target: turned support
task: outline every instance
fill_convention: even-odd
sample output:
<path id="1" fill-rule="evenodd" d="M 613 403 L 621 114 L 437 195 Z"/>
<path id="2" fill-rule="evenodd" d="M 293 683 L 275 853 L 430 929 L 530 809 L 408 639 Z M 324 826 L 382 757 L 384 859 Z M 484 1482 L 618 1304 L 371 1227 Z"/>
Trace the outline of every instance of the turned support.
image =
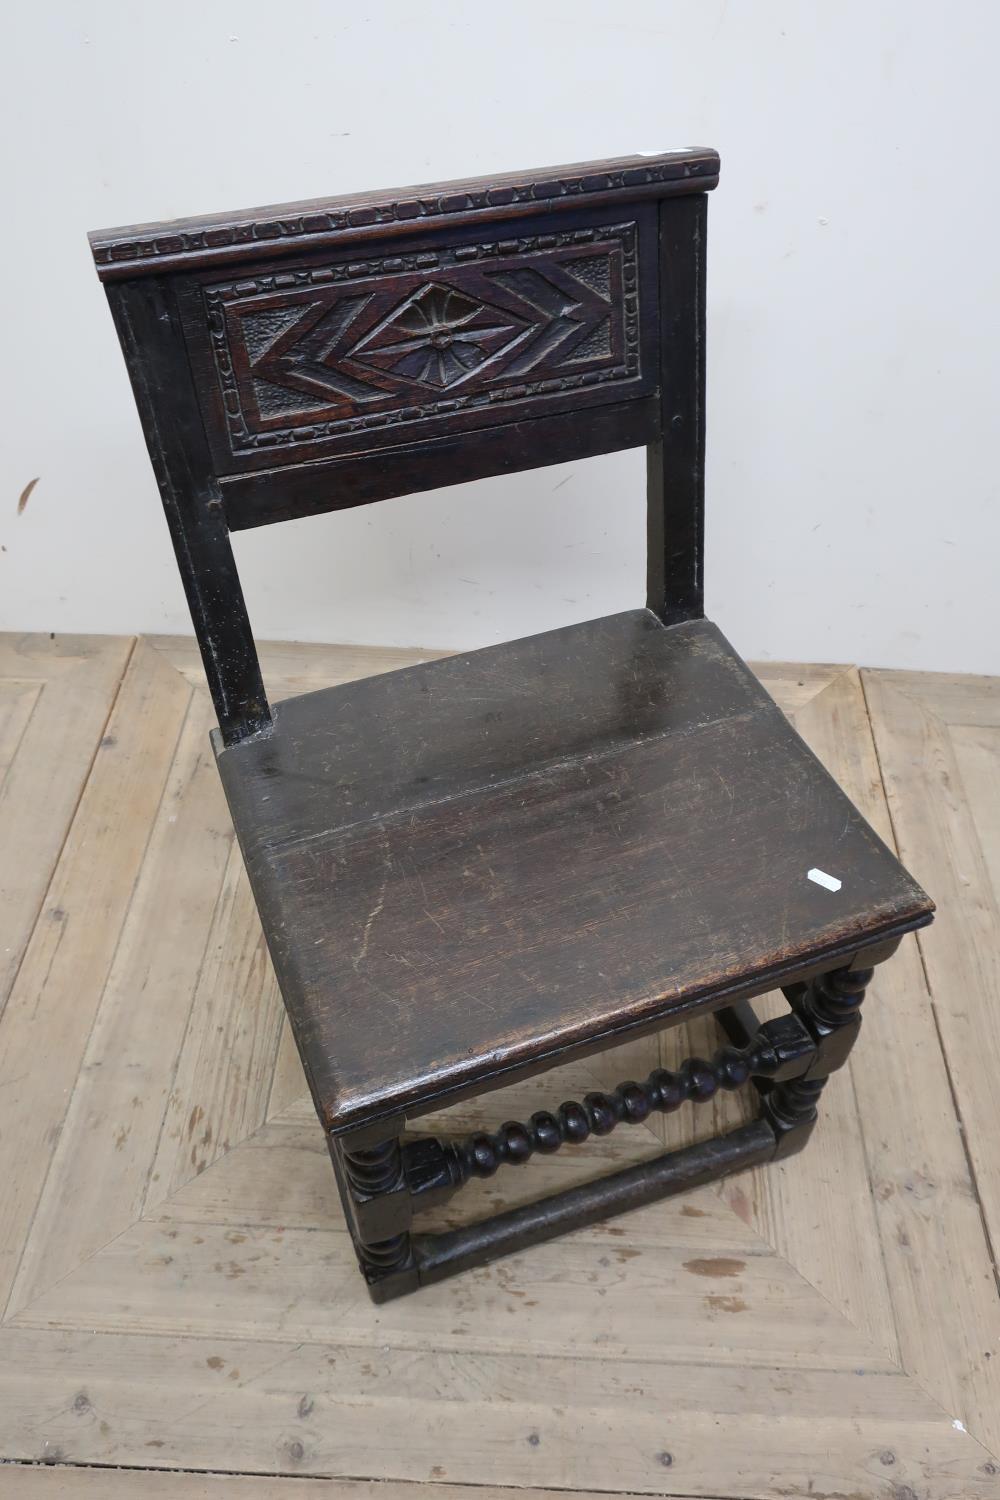
<path id="1" fill-rule="evenodd" d="M 416 1272 L 409 1229 L 412 1218 L 412 1204 L 403 1169 L 401 1145 L 397 1135 L 376 1144 L 358 1148 L 331 1141 L 332 1154 L 361 1269 L 371 1289 L 383 1278 L 391 1277 L 397 1286 L 410 1275 L 416 1286 Z"/>
<path id="2" fill-rule="evenodd" d="M 656 1069 L 643 1084 L 627 1080 L 613 1091 L 588 1093 L 581 1102 L 567 1100 L 556 1112 L 542 1111 L 533 1114 L 527 1123 L 507 1122 L 492 1134 L 477 1133 L 456 1146 L 458 1173 L 462 1182 L 471 1177 L 488 1178 L 503 1164 L 522 1164 L 536 1154 L 552 1154 L 566 1144 L 581 1144 L 591 1136 L 606 1136 L 622 1123 L 643 1123 L 653 1112 L 672 1113 L 685 1102 L 704 1103 L 721 1090 L 736 1091 L 754 1076 L 774 1076 L 790 1063 L 786 1048 L 791 1040 L 796 1059 L 801 1055 L 795 1044 L 809 1042 L 807 1037 L 784 1038 L 785 1052 L 775 1045 L 771 1031 L 763 1026 L 744 1049 L 725 1045 L 708 1061 L 696 1057 L 684 1060 L 677 1071 Z"/>
<path id="3" fill-rule="evenodd" d="M 657 1069 L 642 1084 L 627 1080 L 611 1092 L 598 1091 L 533 1114 L 527 1122 L 508 1121 L 492 1133 L 478 1132 L 461 1141 L 443 1142 L 430 1136 L 401 1141 L 398 1130 L 382 1139 L 331 1140 L 331 1149 L 360 1264 L 375 1301 L 396 1295 L 463 1263 L 476 1264 L 498 1252 L 494 1241 L 521 1245 L 552 1232 L 555 1220 L 586 1222 L 602 1206 L 634 1204 L 759 1161 L 785 1157 L 803 1148 L 817 1118 L 816 1104 L 830 1074 L 845 1063 L 860 1026 L 860 1006 L 873 970 L 843 968 L 785 989 L 791 1012 L 758 1026 L 749 1005 L 736 1005 L 717 1013 L 730 1042 L 709 1059 L 687 1058 L 676 1071 Z M 761 1096 L 761 1119 L 743 1130 L 608 1178 L 608 1204 L 599 1183 L 465 1230 L 442 1236 L 410 1236 L 414 1212 L 443 1201 L 472 1178 L 489 1178 L 504 1164 L 515 1165 L 613 1131 L 621 1124 L 643 1123 L 654 1111 L 670 1114 L 686 1102 L 701 1103 L 752 1082 Z"/>
<path id="4" fill-rule="evenodd" d="M 656 1069 L 643 1084 L 628 1080 L 612 1091 L 588 1093 L 581 1101 L 566 1101 L 555 1111 L 538 1111 L 526 1122 L 508 1121 L 492 1133 L 478 1132 L 462 1141 L 443 1143 L 431 1138 L 403 1145 L 403 1170 L 415 1197 L 433 1193 L 435 1202 L 473 1178 L 490 1178 L 503 1164 L 520 1165 L 536 1154 L 550 1155 L 566 1144 L 582 1144 L 591 1136 L 605 1136 L 622 1124 L 643 1123 L 654 1111 L 670 1114 L 686 1102 L 704 1103 L 721 1090 L 736 1091 L 752 1078 L 783 1079 L 802 1073 L 808 1066 L 816 1047 L 803 1022 L 792 1013 L 760 1026 L 744 1047 L 724 1046 L 709 1060 L 689 1058 L 675 1071 Z"/>
<path id="5" fill-rule="evenodd" d="M 830 1075 L 845 1063 L 857 1037 L 861 1023 L 861 1006 L 874 970 L 844 968 L 827 973 L 808 983 L 789 987 L 785 993 L 791 1007 L 807 1029 L 815 1045 L 814 1055 L 804 1074 L 778 1084 L 767 1092 L 763 1100 L 763 1113 L 777 1136 L 776 1159 L 801 1150 L 817 1121 L 817 1103 Z"/>

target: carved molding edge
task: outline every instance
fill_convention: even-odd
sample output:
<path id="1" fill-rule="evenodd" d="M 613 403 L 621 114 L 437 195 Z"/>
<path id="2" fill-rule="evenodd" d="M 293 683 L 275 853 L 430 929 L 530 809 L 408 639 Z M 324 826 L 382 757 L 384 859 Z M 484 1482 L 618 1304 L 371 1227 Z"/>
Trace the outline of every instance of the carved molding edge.
<path id="1" fill-rule="evenodd" d="M 712 152 L 698 157 L 676 157 L 642 164 L 538 179 L 527 173 L 523 178 L 465 187 L 457 183 L 437 193 L 391 196 L 366 202 L 316 203 L 262 217 L 233 216 L 233 220 L 183 227 L 183 222 L 152 226 L 146 236 L 133 229 L 99 232 L 91 237 L 93 257 L 99 271 L 136 262 L 189 256 L 193 257 L 232 248 L 261 247 L 381 226 L 408 225 L 424 220 L 518 206 L 551 207 L 564 199 L 581 200 L 613 192 L 662 187 L 683 188 L 694 178 L 698 190 L 714 187 L 718 179 L 718 158 Z"/>

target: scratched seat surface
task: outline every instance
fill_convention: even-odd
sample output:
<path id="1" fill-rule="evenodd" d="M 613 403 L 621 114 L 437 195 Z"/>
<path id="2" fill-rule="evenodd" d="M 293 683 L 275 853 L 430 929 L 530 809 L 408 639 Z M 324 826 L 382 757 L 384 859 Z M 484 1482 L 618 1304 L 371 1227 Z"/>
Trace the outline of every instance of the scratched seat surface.
<path id="1" fill-rule="evenodd" d="M 767 989 L 804 962 L 832 959 L 925 920 L 930 903 L 808 750 L 715 626 L 703 620 L 667 627 L 644 609 L 304 695 L 277 706 L 271 731 L 217 751 L 219 766 L 296 1040 L 322 1117 L 334 1131 L 428 1108 L 712 1002 L 729 989 Z M 812 869 L 829 875 L 836 891 L 808 877 Z"/>

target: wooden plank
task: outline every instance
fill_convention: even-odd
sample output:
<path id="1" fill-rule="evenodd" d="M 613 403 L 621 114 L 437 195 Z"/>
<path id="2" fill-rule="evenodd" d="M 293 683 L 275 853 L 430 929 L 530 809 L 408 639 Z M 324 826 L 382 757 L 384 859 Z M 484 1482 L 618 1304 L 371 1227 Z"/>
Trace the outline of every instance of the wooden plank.
<path id="1" fill-rule="evenodd" d="M 72 1096 L 10 1306 L 15 1311 L 131 1224 L 141 1213 L 166 1109 L 173 1103 L 172 1117 L 179 1113 L 173 1079 L 233 837 L 208 738 L 213 713 L 207 694 L 196 694 L 191 701 L 161 800 L 156 808 L 135 889 Z M 158 692 L 175 694 L 177 703 L 190 697 L 190 688 L 157 657 L 149 663 Z M 186 1122 L 194 1107 L 186 1094 L 182 1112 Z M 169 733 L 160 754 L 174 750 Z"/>
<path id="2" fill-rule="evenodd" d="M 405 667 L 452 654 L 433 650 L 285 642 L 267 642 L 259 646 L 263 673 L 272 700 Z M 588 1061 L 592 1076 L 587 1087 L 612 1088 L 629 1077 L 643 1078 L 661 1063 L 659 1037 L 651 1034 L 600 1054 Z M 844 669 L 833 666 L 770 663 L 756 666 L 757 674 L 783 707 L 806 702 Z M 272 1116 L 286 1109 L 294 1098 L 303 1096 L 306 1085 L 289 1026 L 284 1025 L 268 1114 Z M 150 639 L 191 683 L 205 683 L 195 638 L 157 636 Z M 656 1115 L 649 1126 L 666 1145 L 684 1144 L 713 1132 L 714 1126 L 686 1118 L 671 1138 L 668 1122 Z M 471 1216 L 452 1209 L 450 1222 L 468 1222 Z M 676 1060 L 684 1055 L 684 1030 L 676 1034 L 683 1042 Z M 549 1097 L 534 1104 L 537 1109 L 551 1102 Z M 557 1092 L 556 1071 L 548 1077 Z M 712 1032 L 714 1047 L 723 1040 Z M 490 1122 L 477 1117 L 476 1128 Z M 509 1202 L 520 1201 L 524 1194 L 517 1194 Z M 435 1128 L 423 1119 L 421 1128 Z"/>
<path id="3" fill-rule="evenodd" d="M 820 952 L 921 919 L 927 900 L 828 780 L 752 677 L 704 621 L 668 631 L 639 610 L 334 690 L 337 730 L 331 733 L 326 695 L 309 695 L 287 704 L 273 731 L 221 754 L 219 764 L 282 985 L 327 1123 L 345 1130 L 379 1113 L 418 1110 L 430 1099 L 487 1087 L 499 1068 L 525 1074 L 592 1040 L 631 1035 L 641 1019 L 663 1025 L 671 1011 L 707 1005 L 711 986 L 794 968 Z M 804 872 L 835 857 L 848 876 L 840 902 L 819 898 Z M 473 673 L 476 729 L 463 723 Z M 535 771 L 521 780 L 527 735 Z"/>
<path id="4" fill-rule="evenodd" d="M 4 1161 L 0 1179 L 0 1305 L 7 1302 L 115 952 L 192 690 L 160 658 L 140 647 L 134 652 L 104 737 L 0 1025 L 0 1054 L 3 1058 L 5 1086 L 0 1092 L 0 1132 Z"/>
<path id="5" fill-rule="evenodd" d="M 0 683 L 6 681 L 14 696 L 4 715 L 6 749 L 0 748 L 0 848 L 5 852 L 0 867 L 0 1014 L 4 1008 L 107 721 L 132 647 L 131 637 L 53 637 L 29 634 L 0 636 Z"/>
<path id="6" fill-rule="evenodd" d="M 1000 726 L 1000 677 L 968 674 L 932 673 L 884 670 L 863 672 L 866 688 L 871 687 L 876 694 L 883 688 L 913 697 L 928 712 L 935 715 L 950 726 L 960 725 L 993 728 Z"/>
<path id="7" fill-rule="evenodd" d="M 1000 725 L 962 724 L 952 726 L 951 736 L 967 800 L 974 810 L 980 850 L 994 895 L 1000 893 Z"/>
<path id="8" fill-rule="evenodd" d="M 261 1346 L 250 1340 L 241 1342 L 185 1340 L 170 1337 L 139 1339 L 48 1331 L 33 1336 L 8 1327 L 0 1331 L 0 1451 L 5 1457 L 54 1464 L 66 1462 L 119 1462 L 158 1467 L 177 1463 L 182 1450 L 170 1431 L 173 1424 L 200 1404 L 213 1400 L 222 1382 L 248 1382 L 258 1377 L 278 1358 L 287 1357 L 294 1347 Z M 63 1420 L 71 1413 L 75 1421 L 72 1427 Z"/>
<path id="9" fill-rule="evenodd" d="M 638 1359 L 605 1362 L 594 1345 L 586 1358 L 399 1350 L 387 1344 L 374 1309 L 366 1346 L 273 1344 L 263 1365 L 257 1342 L 6 1330 L 0 1343 L 0 1449 L 18 1458 L 55 1457 L 66 1463 L 143 1464 L 218 1471 L 235 1461 L 246 1471 L 573 1490 L 585 1484 L 599 1491 L 729 1497 L 858 1496 L 865 1500 L 903 1500 L 907 1492 L 928 1500 L 996 1500 L 997 1465 L 906 1377 L 862 1370 L 820 1372 L 761 1367 L 729 1368 L 683 1358 L 653 1365 Z M 506 1323 L 529 1323 L 538 1312 L 520 1307 Z"/>
<path id="10" fill-rule="evenodd" d="M 296 1101 L 308 1096 L 308 1087 L 287 1014 L 283 1019 L 267 1108 L 268 1118 L 281 1114 Z"/>
<path id="11" fill-rule="evenodd" d="M 936 674 L 925 687 L 913 675 L 887 672 L 866 672 L 864 680 L 895 833 L 902 857 L 939 903 L 937 919 L 920 944 L 977 1191 L 995 1258 L 1000 1242 L 1000 1153 L 997 1149 L 996 1079 L 1000 1074 L 1000 892 L 993 885 L 996 851 L 988 859 L 983 848 L 995 828 L 993 811 L 977 802 L 991 785 L 978 770 L 967 787 L 962 772 L 970 757 L 954 739 L 954 727 L 970 723 L 969 686 Z M 978 711 L 970 716 L 984 729 L 991 713 L 1000 726 L 1000 697 L 993 693 L 975 699 Z"/>
<path id="12" fill-rule="evenodd" d="M 233 843 L 191 1008 L 190 1020 L 146 1201 L 151 1208 L 256 1130 L 264 1122 L 284 1012 L 238 849 Z M 214 791 L 222 796 L 212 767 Z M 228 827 L 228 815 L 220 808 L 220 817 Z"/>
<path id="13" fill-rule="evenodd" d="M 915 940 L 905 939 L 898 953 L 877 971 L 866 1003 L 861 1037 L 850 1063 L 903 1366 L 950 1412 L 996 1451 L 1000 1444 L 1000 1312 L 989 1249 L 955 1114 L 931 1003 Z M 810 725 L 811 744 L 878 832 L 891 845 L 893 835 L 872 734 L 862 702 L 847 688 L 837 691 Z M 886 737 L 884 697 L 865 674 L 880 748 Z M 924 873 L 933 894 L 937 878 L 925 867 Z M 919 791 L 908 791 L 907 804 L 919 801 Z"/>
<path id="14" fill-rule="evenodd" d="M 176 1220 L 190 1224 L 201 1222 L 230 1225 L 236 1230 L 245 1225 L 343 1230 L 344 1218 L 332 1173 L 329 1151 L 314 1115 L 305 1120 L 269 1122 L 216 1163 L 178 1189 L 169 1199 L 148 1205 L 148 1217 L 164 1224 Z"/>
<path id="15" fill-rule="evenodd" d="M 0 678 L 0 786 L 5 781 L 22 738 L 28 725 L 44 685 L 37 681 Z"/>
<path id="16" fill-rule="evenodd" d="M 681 1359 L 695 1343 L 710 1352 L 713 1365 L 779 1365 L 789 1368 L 894 1370 L 896 1365 L 817 1294 L 789 1263 L 757 1241 L 758 1254 L 693 1256 L 687 1246 L 622 1242 L 600 1255 L 585 1238 L 568 1237 L 447 1282 L 402 1301 L 381 1334 L 398 1348 L 478 1349 L 546 1356 L 571 1353 L 582 1359 L 598 1347 L 603 1362 L 638 1357 L 658 1364 Z M 197 1336 L 304 1342 L 332 1341 L 366 1347 L 372 1336 L 372 1311 L 346 1231 L 211 1223 L 142 1223 L 129 1230 L 40 1297 L 16 1319 L 18 1326 L 191 1333 Z M 587 1290 L 588 1317 L 579 1318 L 581 1287 Z M 518 1309 L 532 1309 L 530 1321 L 518 1316 Z"/>
<path id="17" fill-rule="evenodd" d="M 0 1500 L 114 1500 L 521 1500 L 526 1491 L 493 1485 L 464 1486 L 434 1482 L 395 1482 L 321 1478 L 181 1473 L 137 1469 L 75 1468 L 64 1465 L 14 1465 L 0 1469 Z M 598 1500 L 602 1492 L 579 1490 L 549 1490 L 532 1487 L 531 1494 L 539 1500 Z"/>
<path id="18" fill-rule="evenodd" d="M 804 707 L 840 677 L 849 667 L 843 664 L 815 664 L 772 662 L 750 662 L 752 670 L 786 715 L 794 720 L 795 713 Z"/>

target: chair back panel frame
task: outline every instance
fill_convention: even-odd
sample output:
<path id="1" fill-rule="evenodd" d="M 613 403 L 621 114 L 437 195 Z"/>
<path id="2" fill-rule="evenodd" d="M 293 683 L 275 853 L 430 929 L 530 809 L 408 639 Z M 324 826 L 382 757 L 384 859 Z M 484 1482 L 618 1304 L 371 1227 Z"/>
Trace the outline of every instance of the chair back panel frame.
<path id="1" fill-rule="evenodd" d="M 718 181 L 716 153 L 692 151 L 412 190 L 408 196 L 382 194 L 94 234 L 90 239 L 123 348 L 223 737 L 227 745 L 268 729 L 270 714 L 229 535 L 234 530 L 345 508 L 467 480 L 645 445 L 648 453 L 647 604 L 668 624 L 702 614 L 704 419 L 704 258 L 707 191 Z"/>

